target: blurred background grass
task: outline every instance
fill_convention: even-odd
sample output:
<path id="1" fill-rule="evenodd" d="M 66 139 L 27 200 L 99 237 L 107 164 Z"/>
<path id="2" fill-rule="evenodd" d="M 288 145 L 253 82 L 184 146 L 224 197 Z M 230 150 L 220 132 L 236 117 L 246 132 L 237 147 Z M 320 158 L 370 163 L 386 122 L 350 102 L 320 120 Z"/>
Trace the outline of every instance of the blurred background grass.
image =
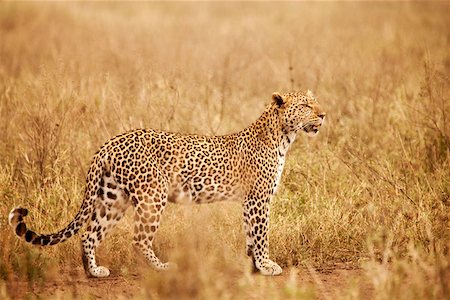
<path id="1" fill-rule="evenodd" d="M 258 117 L 274 91 L 313 90 L 327 114 L 327 122 L 316 139 L 299 136 L 289 155 L 281 187 L 272 207 L 271 234 L 271 257 L 283 266 L 309 267 L 320 271 L 342 265 L 363 269 L 373 286 L 375 298 L 443 298 L 449 296 L 450 163 L 450 98 L 449 3 L 236 3 L 0 3 L 0 214 L 0 290 L 11 297 L 15 297 L 14 282 L 20 280 L 35 283 L 57 277 L 59 272 L 81 266 L 78 236 L 66 244 L 47 249 L 34 248 L 18 241 L 8 226 L 6 216 L 11 208 L 20 204 L 31 209 L 28 223 L 40 232 L 52 232 L 67 224 L 79 208 L 86 172 L 92 155 L 107 139 L 128 129 L 143 127 L 202 134 L 225 134 L 243 129 Z M 161 257 L 175 261 L 184 268 L 182 273 L 146 273 L 142 297 L 248 297 L 283 298 L 314 297 L 315 293 L 293 281 L 281 290 L 265 279 L 252 279 L 245 254 L 240 205 L 236 202 L 195 207 L 169 206 L 156 242 Z M 100 249 L 100 261 L 125 278 L 142 267 L 130 247 L 132 218 L 128 217 Z M 360 296 L 357 288 L 344 295 Z"/>

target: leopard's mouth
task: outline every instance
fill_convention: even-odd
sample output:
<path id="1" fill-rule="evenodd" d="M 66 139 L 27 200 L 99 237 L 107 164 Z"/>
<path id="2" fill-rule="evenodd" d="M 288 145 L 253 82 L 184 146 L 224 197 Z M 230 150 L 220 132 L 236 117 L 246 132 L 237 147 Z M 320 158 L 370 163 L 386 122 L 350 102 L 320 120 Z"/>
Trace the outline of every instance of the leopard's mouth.
<path id="1" fill-rule="evenodd" d="M 303 131 L 309 135 L 310 136 L 315 136 L 318 132 L 321 126 L 321 124 L 307 124 L 302 127 Z"/>

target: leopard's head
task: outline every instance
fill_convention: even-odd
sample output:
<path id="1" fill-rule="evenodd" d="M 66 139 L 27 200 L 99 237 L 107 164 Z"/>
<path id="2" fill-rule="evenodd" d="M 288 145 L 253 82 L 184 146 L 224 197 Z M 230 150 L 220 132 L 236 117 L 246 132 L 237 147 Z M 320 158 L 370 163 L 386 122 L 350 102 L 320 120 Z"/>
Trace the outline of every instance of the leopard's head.
<path id="1" fill-rule="evenodd" d="M 293 132 L 297 133 L 297 132 L 302 131 L 311 136 L 315 136 L 318 132 L 324 121 L 326 114 L 320 109 L 319 105 L 312 92 L 308 90 L 307 92 L 303 92 L 287 93 L 283 94 L 279 93 L 275 93 L 271 96 L 275 106 L 278 111 L 278 115 L 280 119 L 281 126 L 283 133 L 287 134 Z"/>

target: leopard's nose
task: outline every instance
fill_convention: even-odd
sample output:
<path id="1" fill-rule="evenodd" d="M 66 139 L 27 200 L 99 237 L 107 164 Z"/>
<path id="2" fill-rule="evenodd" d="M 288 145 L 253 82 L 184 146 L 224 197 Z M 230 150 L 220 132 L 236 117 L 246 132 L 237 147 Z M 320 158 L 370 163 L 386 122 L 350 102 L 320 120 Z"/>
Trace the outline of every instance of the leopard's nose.
<path id="1" fill-rule="evenodd" d="M 324 119 L 326 115 L 326 113 L 322 112 L 318 114 L 318 117 L 322 119 Z"/>

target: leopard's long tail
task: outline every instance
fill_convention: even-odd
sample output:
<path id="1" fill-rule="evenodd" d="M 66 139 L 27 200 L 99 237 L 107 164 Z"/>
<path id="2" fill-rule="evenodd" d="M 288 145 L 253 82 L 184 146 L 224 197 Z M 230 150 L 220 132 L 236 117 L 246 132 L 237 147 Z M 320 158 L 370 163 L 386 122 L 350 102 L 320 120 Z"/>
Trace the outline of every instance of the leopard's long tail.
<path id="1" fill-rule="evenodd" d="M 63 242 L 67 240 L 74 235 L 81 229 L 85 222 L 82 213 L 83 209 L 81 209 L 72 221 L 63 229 L 56 233 L 46 235 L 37 233 L 27 228 L 27 226 L 24 221 L 24 217 L 28 215 L 28 210 L 20 207 L 16 207 L 10 211 L 8 220 L 10 225 L 14 230 L 17 236 L 23 239 L 27 242 L 35 245 L 48 246 L 57 244 Z M 92 211 L 88 211 L 89 215 L 92 214 Z M 87 202 L 85 201 L 83 204 Z"/>
<path id="2" fill-rule="evenodd" d="M 102 173 L 100 178 L 96 178 L 96 183 L 91 186 L 86 186 L 84 201 L 75 217 L 64 229 L 52 234 L 39 234 L 29 229 L 28 228 L 24 221 L 24 217 L 28 215 L 28 209 L 17 207 L 11 210 L 8 219 L 10 225 L 13 229 L 18 237 L 23 239 L 27 242 L 35 245 L 48 246 L 55 245 L 66 241 L 78 232 L 87 222 L 93 213 L 98 190 L 100 187 L 100 179 L 103 175 Z M 105 164 L 103 159 L 99 159 L 100 168 L 105 172 Z M 88 178 L 95 175 L 94 170 L 97 168 L 91 168 L 88 174 Z M 90 173 L 94 173 L 91 176 Z"/>

